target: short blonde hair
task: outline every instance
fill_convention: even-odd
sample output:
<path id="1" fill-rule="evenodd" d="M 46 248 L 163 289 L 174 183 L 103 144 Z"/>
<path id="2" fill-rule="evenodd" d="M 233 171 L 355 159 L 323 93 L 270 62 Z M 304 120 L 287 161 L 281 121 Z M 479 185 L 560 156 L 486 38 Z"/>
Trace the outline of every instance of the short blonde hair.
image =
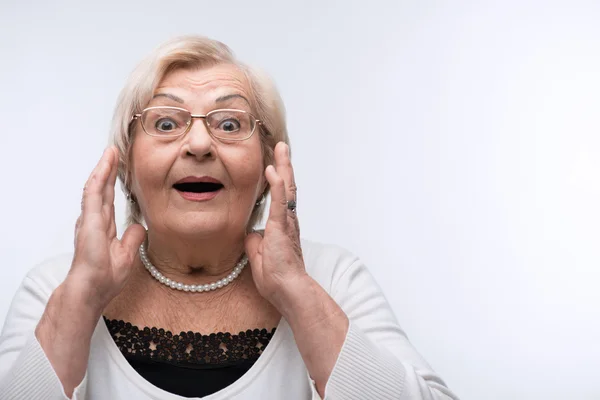
<path id="1" fill-rule="evenodd" d="M 171 39 L 158 47 L 136 67 L 128 79 L 118 98 L 111 126 L 111 142 L 117 147 L 119 154 L 119 162 L 118 177 L 126 194 L 131 196 L 131 152 L 133 141 L 133 131 L 131 123 L 132 115 L 139 113 L 144 109 L 151 99 L 157 86 L 166 75 L 176 70 L 208 67 L 220 64 L 236 65 L 245 76 L 249 86 L 252 111 L 262 122 L 259 131 L 262 147 L 264 167 L 273 163 L 274 146 L 281 140 L 289 145 L 285 116 L 285 110 L 280 96 L 271 79 L 265 74 L 238 61 L 229 47 L 218 41 L 201 36 L 182 36 Z M 137 201 L 129 201 L 127 206 L 126 225 L 128 226 L 134 223 L 144 223 L 141 210 Z M 265 201 L 253 210 L 247 228 L 252 228 L 262 217 Z M 269 191 L 267 186 L 263 196 Z"/>

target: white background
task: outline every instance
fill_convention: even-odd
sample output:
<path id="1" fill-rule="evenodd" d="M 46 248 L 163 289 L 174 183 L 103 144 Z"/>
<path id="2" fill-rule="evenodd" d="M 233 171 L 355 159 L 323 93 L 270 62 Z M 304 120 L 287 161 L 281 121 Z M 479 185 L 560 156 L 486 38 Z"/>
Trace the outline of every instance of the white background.
<path id="1" fill-rule="evenodd" d="M 34 2 L 2 0 L 0 8 L 0 141 L 1 207 L 0 324 L 4 319 L 12 297 L 27 270 L 47 257 L 70 250 L 83 184 L 107 142 L 108 127 L 117 94 L 134 65 L 157 44 L 176 34 L 201 33 L 228 43 L 241 59 L 266 69 L 277 81 L 287 106 L 299 195 L 302 236 L 345 246 L 363 258 L 381 284 L 410 340 L 462 399 L 600 399 L 600 271 L 600 1 L 393 2 L 359 1 L 329 2 L 205 1 Z M 118 198 L 118 214 L 123 215 L 124 198 Z"/>

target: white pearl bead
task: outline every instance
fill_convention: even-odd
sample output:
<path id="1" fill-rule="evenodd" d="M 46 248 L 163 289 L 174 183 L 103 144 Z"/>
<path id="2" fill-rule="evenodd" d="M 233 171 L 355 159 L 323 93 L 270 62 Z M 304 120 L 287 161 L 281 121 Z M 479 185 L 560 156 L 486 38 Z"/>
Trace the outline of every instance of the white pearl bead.
<path id="1" fill-rule="evenodd" d="M 195 292 L 200 292 L 212 290 L 225 286 L 232 282 L 237 276 L 239 276 L 243 269 L 248 264 L 248 259 L 246 255 L 238 262 L 231 273 L 224 278 L 212 283 L 201 285 L 186 285 L 167 278 L 163 275 L 160 272 L 149 260 L 143 242 L 139 248 L 139 252 L 140 258 L 144 266 L 155 279 L 161 283 L 174 289 Z"/>

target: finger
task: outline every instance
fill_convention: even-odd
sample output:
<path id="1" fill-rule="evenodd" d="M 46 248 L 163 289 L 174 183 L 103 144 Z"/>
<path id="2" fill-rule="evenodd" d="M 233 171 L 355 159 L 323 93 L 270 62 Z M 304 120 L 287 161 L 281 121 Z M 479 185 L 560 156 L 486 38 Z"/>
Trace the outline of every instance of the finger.
<path id="1" fill-rule="evenodd" d="M 108 160 L 110 154 L 107 148 L 103 154 L 98 164 L 90 176 L 84 189 L 82 204 L 82 214 L 85 221 L 86 215 L 98 213 L 102 213 L 103 197 L 103 189 L 110 172 L 110 164 Z"/>
<path id="2" fill-rule="evenodd" d="M 293 169 L 291 162 L 290 151 L 289 147 L 285 142 L 280 142 L 276 145 L 275 152 L 275 159 L 276 171 L 284 179 L 287 200 L 296 200 L 296 194 L 297 188 L 295 183 L 295 179 Z"/>
<path id="3" fill-rule="evenodd" d="M 121 244 L 127 255 L 129 261 L 132 262 L 134 261 L 139 248 L 145 238 L 146 233 L 145 229 L 142 225 L 138 224 L 131 224 L 126 230 L 123 235 L 121 239 Z"/>
<path id="4" fill-rule="evenodd" d="M 262 261 L 262 236 L 255 232 L 247 236 L 245 240 L 245 247 L 248 258 L 252 272 L 252 275 L 260 280 L 261 282 L 263 278 Z"/>
<path id="5" fill-rule="evenodd" d="M 245 241 L 245 245 L 246 253 L 250 262 L 252 266 L 262 266 L 262 250 L 261 246 L 263 238 L 259 233 L 253 232 L 246 237 Z"/>
<path id="6" fill-rule="evenodd" d="M 118 154 L 115 147 L 113 145 L 108 149 L 113 153 L 110 165 L 110 173 L 103 190 L 103 212 L 105 217 L 108 221 L 107 229 L 107 233 L 110 238 L 116 237 L 115 209 L 114 205 L 115 187 L 118 169 Z"/>
<path id="7" fill-rule="evenodd" d="M 271 222 L 276 222 L 286 226 L 287 224 L 287 203 L 284 180 L 279 175 L 273 166 L 269 164 L 265 171 L 265 175 L 270 186 L 271 202 L 268 220 L 267 223 Z"/>
<path id="8" fill-rule="evenodd" d="M 77 239 L 77 238 L 81 224 L 81 215 L 77 218 L 74 231 L 74 245 L 76 245 Z"/>
<path id="9" fill-rule="evenodd" d="M 107 155 L 108 149 L 105 149 L 101 157 L 90 174 L 84 186 L 84 189 L 86 189 L 96 177 L 97 176 L 97 172 L 100 170 Z"/>
<path id="10" fill-rule="evenodd" d="M 112 204 L 109 211 L 108 212 L 109 217 L 109 221 L 107 233 L 110 239 L 115 238 L 117 234 L 115 218 L 115 209 L 114 204 Z"/>
<path id="11" fill-rule="evenodd" d="M 109 161 L 110 169 L 110 173 L 106 182 L 103 192 L 103 200 L 104 204 L 114 204 L 115 185 L 118 171 L 118 156 L 116 148 L 112 145 L 109 149 L 109 153 L 110 157 Z"/>
<path id="12" fill-rule="evenodd" d="M 275 160 L 277 172 L 284 180 L 286 197 L 287 201 L 286 204 L 287 214 L 288 218 L 292 221 L 290 226 L 292 226 L 298 238 L 300 234 L 298 220 L 296 216 L 295 208 L 292 210 L 288 209 L 288 202 L 297 200 L 297 187 L 295 183 L 295 178 L 291 161 L 289 146 L 283 142 L 279 142 L 275 149 Z"/>

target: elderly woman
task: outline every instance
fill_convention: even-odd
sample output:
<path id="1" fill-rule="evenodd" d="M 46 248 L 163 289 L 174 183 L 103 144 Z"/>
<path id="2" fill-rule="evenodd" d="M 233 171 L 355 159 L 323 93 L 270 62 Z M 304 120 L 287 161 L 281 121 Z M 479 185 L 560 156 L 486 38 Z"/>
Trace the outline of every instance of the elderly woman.
<path id="1" fill-rule="evenodd" d="M 408 342 L 381 291 L 361 261 L 348 252 L 337 247 L 300 240 L 296 208 L 296 191 L 283 109 L 278 95 L 268 80 L 234 58 L 228 46 L 202 37 L 181 37 L 162 45 L 134 71 L 118 99 L 112 134 L 113 145 L 106 150 L 84 187 L 80 217 L 76 226 L 74 255 L 53 258 L 29 272 L 19 289 L 7 317 L 0 341 L 0 399 L 180 399 L 184 398 L 229 399 L 457 399 Z M 128 227 L 120 240 L 117 236 L 114 213 L 114 190 L 117 176 L 122 183 L 128 202 Z M 252 229 L 263 213 L 265 195 L 272 196 L 265 229 L 259 232 Z"/>

